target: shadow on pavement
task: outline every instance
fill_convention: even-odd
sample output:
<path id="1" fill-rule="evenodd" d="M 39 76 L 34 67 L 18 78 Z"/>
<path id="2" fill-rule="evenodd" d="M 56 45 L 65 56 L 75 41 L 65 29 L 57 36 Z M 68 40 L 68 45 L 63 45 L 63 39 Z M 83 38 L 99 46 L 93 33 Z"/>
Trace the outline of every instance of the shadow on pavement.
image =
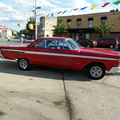
<path id="1" fill-rule="evenodd" d="M 28 76 L 35 77 L 45 78 L 52 79 L 64 80 L 75 81 L 88 81 L 92 80 L 88 78 L 86 73 L 84 72 L 86 71 L 79 71 L 64 69 L 56 68 L 41 66 L 36 65 L 32 65 L 32 68 L 28 71 L 23 71 L 18 68 L 17 62 L 8 60 L 2 60 L 1 58 L 0 63 L 0 72 L 3 73 L 18 75 Z"/>
<path id="2" fill-rule="evenodd" d="M 34 65 L 32 65 L 32 68 L 28 71 L 23 71 L 18 68 L 17 62 L 8 60 L 2 60 L 1 58 L 0 63 L 0 72 L 3 73 L 18 75 L 26 76 L 37 77 L 43 78 L 54 79 L 62 80 L 75 81 L 89 81 L 93 80 L 91 79 L 87 76 L 87 74 L 85 70 L 81 71 L 70 70 L 66 69 L 55 68 L 42 66 Z M 113 72 L 115 73 L 109 72 L 108 73 L 107 71 L 106 76 L 120 76 L 119 72 Z"/>
<path id="3" fill-rule="evenodd" d="M 1 111 L 0 112 L 0 116 L 6 115 L 5 114 L 5 113 Z"/>

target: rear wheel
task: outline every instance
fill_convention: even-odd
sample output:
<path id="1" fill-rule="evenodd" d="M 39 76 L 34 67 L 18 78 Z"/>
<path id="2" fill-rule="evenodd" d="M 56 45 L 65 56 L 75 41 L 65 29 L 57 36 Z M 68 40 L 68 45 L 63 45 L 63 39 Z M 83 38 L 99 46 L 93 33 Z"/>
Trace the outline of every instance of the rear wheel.
<path id="1" fill-rule="evenodd" d="M 30 63 L 28 59 L 22 58 L 18 60 L 18 65 L 21 70 L 29 70 L 30 68 Z"/>
<path id="2" fill-rule="evenodd" d="M 114 44 L 113 46 L 112 44 L 108 47 L 113 48 L 114 48 Z"/>
<path id="3" fill-rule="evenodd" d="M 87 47 L 90 48 L 92 46 L 88 44 Z"/>
<path id="4" fill-rule="evenodd" d="M 105 67 L 102 65 L 98 63 L 93 64 L 89 65 L 87 70 L 88 72 L 89 77 L 96 80 L 99 79 L 103 78 L 105 74 Z"/>

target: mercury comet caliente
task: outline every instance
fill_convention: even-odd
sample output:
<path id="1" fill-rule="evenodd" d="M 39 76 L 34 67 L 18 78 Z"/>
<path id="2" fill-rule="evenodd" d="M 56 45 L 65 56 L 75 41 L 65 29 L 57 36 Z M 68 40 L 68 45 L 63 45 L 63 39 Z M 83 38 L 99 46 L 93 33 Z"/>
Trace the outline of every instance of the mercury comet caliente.
<path id="1" fill-rule="evenodd" d="M 0 46 L 0 57 L 3 58 L 13 60 L 17 60 L 19 68 L 22 70 L 26 70 L 30 69 L 32 63 L 33 64 L 47 66 L 62 68 L 69 69 L 77 70 L 81 70 L 87 68 L 87 73 L 91 79 L 100 79 L 103 77 L 104 77 L 106 71 L 108 71 L 114 67 L 118 67 L 118 66 L 120 63 L 120 56 L 116 52 L 109 50 L 100 49 L 90 48 L 85 48 L 78 45 L 74 40 L 70 38 L 60 37 L 41 37 L 36 40 L 28 45 L 24 46 Z"/>

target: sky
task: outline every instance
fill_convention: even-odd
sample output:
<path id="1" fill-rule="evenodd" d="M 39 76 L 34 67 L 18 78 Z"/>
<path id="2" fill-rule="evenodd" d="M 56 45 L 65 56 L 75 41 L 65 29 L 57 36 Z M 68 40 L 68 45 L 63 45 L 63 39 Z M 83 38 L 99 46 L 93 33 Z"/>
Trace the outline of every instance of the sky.
<path id="1" fill-rule="evenodd" d="M 119 0 L 0 0 L 0 25 L 6 26 L 7 27 L 13 30 L 20 31 L 21 29 L 25 29 L 27 21 L 28 21 L 31 16 L 33 16 L 33 12 L 32 12 L 35 8 L 35 2 L 37 7 L 41 6 L 41 9 L 37 9 L 36 11 L 39 16 L 37 16 L 37 22 L 41 22 L 39 20 L 41 16 L 45 16 L 50 15 L 47 17 L 52 17 L 67 16 L 76 15 L 87 14 L 103 12 L 108 12 L 111 10 L 115 9 L 119 9 L 120 11 L 120 3 L 119 5 L 115 5 L 112 3 Z M 103 8 L 104 7 L 100 7 L 105 3 L 108 3 L 106 2 L 111 2 L 110 4 Z M 93 5 L 98 5 L 97 7 L 92 10 L 89 9 L 91 9 Z M 82 10 L 80 9 L 82 8 L 86 7 L 87 7 L 86 9 Z M 77 9 L 75 8 L 80 8 L 75 11 L 72 9 Z M 61 11 L 62 11 L 61 14 L 56 14 L 60 12 Z M 20 26 L 17 25 L 20 24 Z M 63 12 L 66 11 L 65 13 Z M 54 16 L 51 16 L 52 15 Z"/>

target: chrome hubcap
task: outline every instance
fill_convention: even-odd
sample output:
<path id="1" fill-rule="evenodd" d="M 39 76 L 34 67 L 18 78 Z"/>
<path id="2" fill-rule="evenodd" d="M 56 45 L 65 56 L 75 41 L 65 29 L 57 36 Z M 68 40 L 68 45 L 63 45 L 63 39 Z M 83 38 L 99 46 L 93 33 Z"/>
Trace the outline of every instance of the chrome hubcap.
<path id="1" fill-rule="evenodd" d="M 24 69 L 26 69 L 28 65 L 27 61 L 25 59 L 21 59 L 19 63 L 20 67 Z"/>
<path id="2" fill-rule="evenodd" d="M 99 66 L 95 66 L 91 68 L 93 69 L 90 70 L 90 74 L 94 77 L 96 77 L 96 78 L 101 76 L 102 74 L 102 70 Z"/>
<path id="3" fill-rule="evenodd" d="M 110 45 L 110 48 L 113 48 L 113 45 Z"/>

